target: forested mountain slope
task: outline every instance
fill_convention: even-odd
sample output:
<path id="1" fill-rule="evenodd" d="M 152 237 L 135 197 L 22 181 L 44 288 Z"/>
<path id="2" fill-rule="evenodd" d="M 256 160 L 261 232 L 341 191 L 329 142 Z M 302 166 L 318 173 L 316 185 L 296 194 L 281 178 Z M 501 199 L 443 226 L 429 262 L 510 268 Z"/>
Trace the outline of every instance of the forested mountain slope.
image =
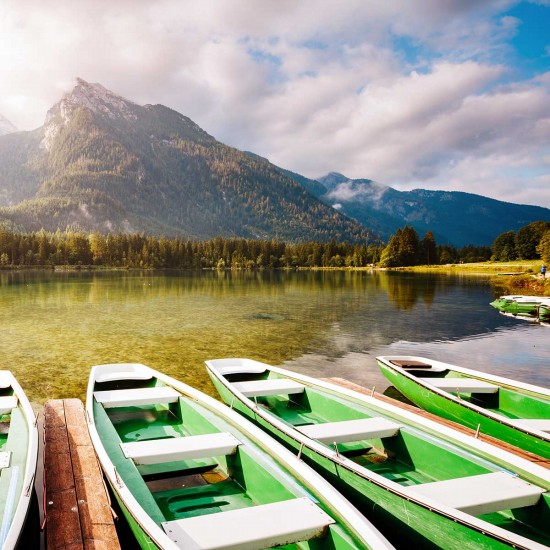
<path id="1" fill-rule="evenodd" d="M 296 181 L 261 157 L 250 155 L 220 143 L 185 116 L 161 105 L 140 106 L 113 93 L 98 84 L 91 84 L 79 79 L 77 86 L 48 112 L 44 126 L 32 132 L 21 132 L 0 136 L 0 222 L 21 230 L 34 231 L 42 228 L 52 231 L 69 227 L 88 231 L 135 232 L 181 236 L 204 239 L 219 235 L 252 238 L 274 238 L 291 241 L 331 241 L 365 242 L 373 239 L 373 233 L 319 200 Z"/>
<path id="2" fill-rule="evenodd" d="M 491 245 L 497 236 L 506 231 L 518 229 L 534 221 L 550 221 L 550 209 L 536 206 L 520 205 L 496 200 L 478 195 L 461 192 L 435 191 L 419 189 L 407 192 L 403 192 L 367 179 L 350 179 L 338 173 L 331 173 L 326 176 L 318 179 L 315 185 L 305 181 L 306 186 L 326 204 L 330 205 L 378 233 L 386 240 L 401 227 L 408 225 L 414 227 L 421 237 L 430 229 L 438 244 L 449 244 L 460 247 L 471 244 L 476 245 Z M 304 185 L 302 176 L 298 176 L 295 180 Z M 292 176 L 291 172 L 284 172 Z"/>

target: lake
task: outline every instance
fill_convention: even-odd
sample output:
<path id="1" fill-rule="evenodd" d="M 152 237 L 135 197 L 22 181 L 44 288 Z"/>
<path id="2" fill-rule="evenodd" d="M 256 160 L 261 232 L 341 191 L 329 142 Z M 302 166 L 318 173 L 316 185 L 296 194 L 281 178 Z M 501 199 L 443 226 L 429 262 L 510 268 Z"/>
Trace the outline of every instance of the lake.
<path id="1" fill-rule="evenodd" d="M 0 336 L 1 368 L 12 370 L 33 402 L 41 403 L 51 398 L 84 397 L 89 370 L 93 364 L 117 362 L 141 362 L 215 395 L 204 368 L 204 360 L 223 357 L 249 357 L 319 377 L 340 376 L 381 392 L 389 386 L 376 367 L 376 354 L 417 354 L 550 387 L 550 328 L 506 317 L 488 305 L 495 296 L 487 277 L 367 271 L 157 272 L 4 272 L 0 272 L 0 301 L 2 325 Z"/>

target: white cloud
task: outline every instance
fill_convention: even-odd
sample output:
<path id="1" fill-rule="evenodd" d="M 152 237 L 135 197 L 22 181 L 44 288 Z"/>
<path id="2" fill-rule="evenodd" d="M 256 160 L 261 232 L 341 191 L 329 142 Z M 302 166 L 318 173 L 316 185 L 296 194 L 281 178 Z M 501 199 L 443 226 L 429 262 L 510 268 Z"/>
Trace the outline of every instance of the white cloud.
<path id="1" fill-rule="evenodd" d="M 370 178 L 392 185 L 468 190 L 502 198 L 550 206 L 550 188 L 545 186 L 548 164 L 541 160 L 548 155 L 550 72 L 503 88 L 498 81 L 512 78 L 515 70 L 507 64 L 510 42 L 521 22 L 505 12 L 516 0 L 390 0 L 386 2 L 363 0 L 330 1 L 210 0 L 78 0 L 3 0 L 0 22 L 0 112 L 18 127 L 30 129 L 41 125 L 46 113 L 77 76 L 102 85 L 138 103 L 162 103 L 185 114 L 223 142 L 259 153 L 280 165 L 312 177 L 334 170 L 355 178 Z"/>

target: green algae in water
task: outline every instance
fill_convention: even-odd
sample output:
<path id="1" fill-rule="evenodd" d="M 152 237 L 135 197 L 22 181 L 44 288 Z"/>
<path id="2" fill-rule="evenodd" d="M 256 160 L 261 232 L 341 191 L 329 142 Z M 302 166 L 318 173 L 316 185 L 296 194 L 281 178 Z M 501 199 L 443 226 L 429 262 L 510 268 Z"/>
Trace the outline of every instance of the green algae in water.
<path id="1" fill-rule="evenodd" d="M 300 355 L 316 346 L 330 327 L 344 312 L 361 306 L 362 300 L 347 295 L 345 280 L 325 294 L 323 276 L 308 274 L 300 277 L 283 273 L 194 273 L 172 274 L 145 272 L 69 273 L 25 272 L 0 275 L 2 309 L 4 321 L 0 337 L 1 367 L 14 372 L 31 400 L 41 402 L 55 398 L 77 397 L 84 399 L 90 367 L 96 364 L 119 362 L 141 362 L 192 385 L 212 395 L 216 395 L 204 368 L 204 360 L 217 357 L 246 356 L 276 364 Z"/>

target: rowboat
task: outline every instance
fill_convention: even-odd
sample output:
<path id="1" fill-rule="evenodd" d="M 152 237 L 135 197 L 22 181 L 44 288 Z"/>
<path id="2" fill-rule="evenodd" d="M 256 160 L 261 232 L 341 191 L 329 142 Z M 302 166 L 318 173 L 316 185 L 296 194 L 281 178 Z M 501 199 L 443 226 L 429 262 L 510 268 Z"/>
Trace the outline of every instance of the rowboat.
<path id="1" fill-rule="evenodd" d="M 550 471 L 478 440 L 377 399 L 307 376 L 247 359 L 219 359 L 206 362 L 209 375 L 224 401 L 277 438 L 320 472 L 361 510 L 369 515 L 385 536 L 398 547 L 417 548 L 544 548 L 550 544 L 550 534 L 547 527 L 550 520 Z"/>
<path id="2" fill-rule="evenodd" d="M 195 549 L 254 550 L 284 545 L 289 549 L 387 549 L 392 547 L 362 514 L 358 511 L 321 477 L 256 427 L 222 404 L 189 386 L 140 364 L 111 364 L 92 367 L 87 393 L 87 419 L 92 441 L 106 477 L 140 546 L 149 549 Z"/>
<path id="3" fill-rule="evenodd" d="M 38 452 L 38 431 L 35 416 L 27 397 L 10 371 L 0 371 L 0 546 L 3 550 L 15 548 L 22 537 L 32 499 Z"/>
<path id="4" fill-rule="evenodd" d="M 546 299 L 538 304 L 537 309 L 537 318 L 541 321 L 550 321 L 550 298 L 546 298 Z"/>
<path id="5" fill-rule="evenodd" d="M 550 390 L 541 387 L 519 382 L 513 380 L 420 357 L 406 356 L 385 356 L 377 358 L 380 369 L 386 377 L 400 392 L 417 405 L 426 410 L 475 429 L 479 426 L 480 431 L 543 457 L 550 458 Z"/>
<path id="6" fill-rule="evenodd" d="M 490 303 L 490 305 L 501 311 L 515 315 L 521 314 L 526 315 L 536 315 L 538 305 L 546 299 L 540 296 L 512 295 L 505 295 L 507 296 L 502 296 Z"/>

